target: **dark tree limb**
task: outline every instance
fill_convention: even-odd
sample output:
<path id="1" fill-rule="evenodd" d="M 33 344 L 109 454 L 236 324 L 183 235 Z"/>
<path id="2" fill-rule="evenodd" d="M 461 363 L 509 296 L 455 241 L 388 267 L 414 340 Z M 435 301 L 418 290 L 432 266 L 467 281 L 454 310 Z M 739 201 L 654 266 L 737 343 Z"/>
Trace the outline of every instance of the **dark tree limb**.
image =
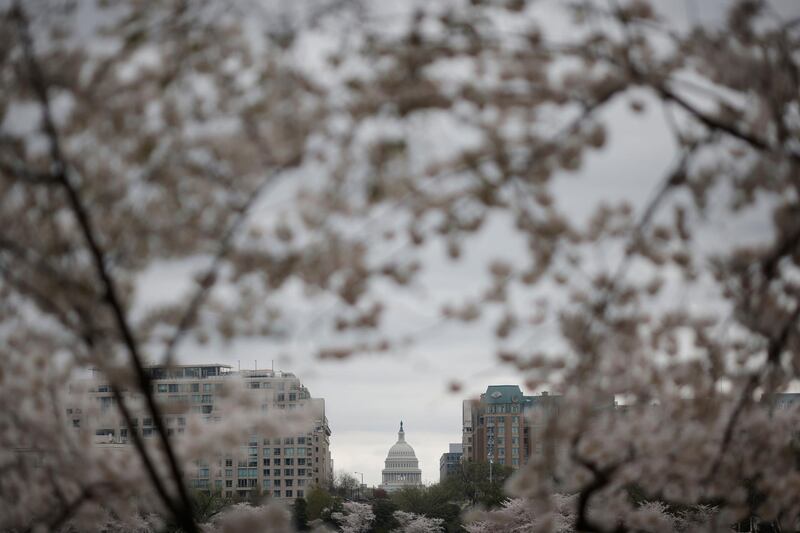
<path id="1" fill-rule="evenodd" d="M 198 530 L 191 512 L 191 502 L 175 452 L 169 440 L 159 408 L 152 393 L 151 380 L 145 369 L 138 345 L 126 316 L 125 310 L 112 275 L 107 267 L 105 254 L 102 248 L 90 213 L 84 204 L 76 187 L 72 182 L 67 161 L 61 149 L 58 133 L 53 120 L 48 92 L 48 86 L 35 56 L 27 18 L 19 2 L 16 2 L 12 10 L 12 15 L 17 21 L 31 84 L 43 112 L 42 122 L 45 133 L 49 141 L 53 177 L 62 187 L 91 254 L 96 272 L 104 290 L 103 299 L 111 311 L 122 341 L 128 352 L 138 381 L 138 386 L 145 399 L 161 441 L 174 483 L 177 488 L 180 504 L 173 502 L 148 455 L 144 453 L 141 458 L 149 465 L 148 472 L 154 485 L 167 506 L 175 515 L 176 520 L 187 533 L 193 533 Z M 114 387 L 116 397 L 125 417 L 124 403 L 119 401 L 121 395 L 118 389 Z M 137 445 L 140 454 L 145 451 L 143 446 Z"/>

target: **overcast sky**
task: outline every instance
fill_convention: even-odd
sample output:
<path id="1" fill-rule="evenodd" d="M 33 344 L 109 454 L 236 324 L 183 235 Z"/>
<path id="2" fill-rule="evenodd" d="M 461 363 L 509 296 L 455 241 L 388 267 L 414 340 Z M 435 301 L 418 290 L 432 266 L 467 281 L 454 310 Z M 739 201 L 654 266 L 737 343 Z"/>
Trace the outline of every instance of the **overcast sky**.
<path id="1" fill-rule="evenodd" d="M 451 442 L 461 441 L 461 400 L 478 395 L 490 384 L 522 384 L 511 368 L 500 366 L 495 359 L 495 342 L 480 325 L 467 328 L 442 324 L 438 317 L 441 303 L 474 293 L 477 283 L 485 280 L 485 260 L 500 256 L 516 262 L 527 256 L 520 242 L 512 233 L 509 221 L 498 217 L 468 247 L 460 264 L 448 260 L 439 242 L 425 251 L 428 269 L 410 294 L 396 294 L 389 318 L 395 333 L 415 333 L 415 343 L 385 355 L 356 357 L 343 362 L 320 362 L 313 358 L 321 339 L 307 308 L 298 302 L 298 325 L 288 342 L 278 346 L 269 342 L 241 342 L 231 345 L 184 346 L 179 355 L 182 363 L 216 362 L 246 369 L 271 367 L 296 373 L 314 397 L 324 398 L 332 434 L 331 445 L 335 471 L 362 472 L 367 485 L 379 485 L 386 452 L 396 440 L 400 419 L 405 422 L 406 438 L 416 451 L 425 484 L 438 481 L 439 458 Z M 607 151 L 589 156 L 579 174 L 560 178 L 555 188 L 556 200 L 576 219 L 583 219 L 599 199 L 628 199 L 640 206 L 648 199 L 672 160 L 674 146 L 660 108 L 651 104 L 643 115 L 633 116 L 627 110 L 628 100 L 616 102 L 607 112 L 611 127 Z M 185 289 L 187 283 L 182 269 L 165 267 L 153 273 L 142 287 L 144 301 Z M 669 0 L 661 6 L 671 8 L 673 16 L 713 22 L 725 1 L 682 2 Z M 462 382 L 465 388 L 456 395 L 447 390 L 451 380 Z M 782 9 L 800 11 L 796 2 L 783 2 Z M 713 230 L 721 237 L 735 229 L 720 227 Z M 531 345 L 548 342 L 548 338 L 534 338 Z M 760 237 L 758 228 L 753 229 L 756 238 Z"/>

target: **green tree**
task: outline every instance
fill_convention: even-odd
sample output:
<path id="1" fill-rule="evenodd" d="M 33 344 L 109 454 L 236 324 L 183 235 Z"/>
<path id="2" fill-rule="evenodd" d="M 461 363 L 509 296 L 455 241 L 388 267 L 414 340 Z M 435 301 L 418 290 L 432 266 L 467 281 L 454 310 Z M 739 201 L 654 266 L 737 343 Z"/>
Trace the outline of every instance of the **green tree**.
<path id="1" fill-rule="evenodd" d="M 308 524 L 308 505 L 305 499 L 301 498 L 297 498 L 294 502 L 293 507 L 293 515 L 295 527 L 298 531 L 304 531 L 309 529 Z"/>
<path id="2" fill-rule="evenodd" d="M 369 533 L 387 533 L 397 528 L 399 524 L 393 515 L 396 510 L 398 510 L 397 506 L 393 501 L 386 497 L 376 497 L 372 504 L 372 508 L 375 518 Z"/>
<path id="3" fill-rule="evenodd" d="M 315 486 L 307 493 L 306 502 L 307 519 L 310 521 L 320 519 L 324 519 L 323 515 L 327 509 L 329 510 L 333 508 L 335 503 L 334 497 L 322 488 L 317 486 Z M 330 511 L 327 512 L 328 515 Z"/>
<path id="4" fill-rule="evenodd" d="M 408 487 L 392 494 L 392 500 L 397 509 L 433 518 L 442 518 L 447 531 L 460 531 L 460 507 L 455 502 L 457 495 L 447 486 L 438 484 L 428 487 Z"/>
<path id="5" fill-rule="evenodd" d="M 446 479 L 443 484 L 451 496 L 458 500 L 464 501 L 473 506 L 480 504 L 490 507 L 498 507 L 507 497 L 503 488 L 506 481 L 514 471 L 508 466 L 495 464 L 491 466 L 491 482 L 490 478 L 490 467 L 488 463 L 471 461 L 462 464 L 460 468 Z"/>

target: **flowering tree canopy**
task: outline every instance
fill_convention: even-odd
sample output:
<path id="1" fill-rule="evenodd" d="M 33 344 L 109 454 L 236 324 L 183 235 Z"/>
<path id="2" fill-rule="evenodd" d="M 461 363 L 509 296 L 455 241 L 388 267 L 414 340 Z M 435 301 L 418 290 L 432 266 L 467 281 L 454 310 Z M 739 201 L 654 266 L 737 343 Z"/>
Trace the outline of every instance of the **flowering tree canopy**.
<path id="1" fill-rule="evenodd" d="M 399 527 L 395 530 L 399 533 L 439 533 L 444 531 L 443 524 L 444 520 L 440 518 L 432 518 L 422 515 L 398 510 L 393 513 L 394 518 L 398 521 Z"/>
<path id="2" fill-rule="evenodd" d="M 281 338 L 294 326 L 280 298 L 333 301 L 318 356 L 336 359 L 364 352 L 385 352 L 400 341 L 384 327 L 393 299 L 435 267 L 431 246 L 440 246 L 457 262 L 490 224 L 499 224 L 514 248 L 512 258 L 481 257 L 485 273 L 456 301 L 440 302 L 443 320 L 483 327 L 493 336 L 498 360 L 515 367 L 530 390 L 547 385 L 564 393 L 559 415 L 539 420 L 544 447 L 513 480 L 510 490 L 546 509 L 555 493 L 576 494 L 574 526 L 579 531 L 659 530 L 627 496 L 633 486 L 648 500 L 680 505 L 714 504 L 721 525 L 754 515 L 792 525 L 800 513 L 795 411 L 775 408 L 774 394 L 789 389 L 800 371 L 800 186 L 799 23 L 764 0 L 738 0 L 710 24 L 677 22 L 669 2 L 477 0 L 469 2 L 425 2 L 384 26 L 379 4 L 361 11 L 357 2 L 49 2 L 0 2 L 0 383 L 0 528 L 58 528 L 71 520 L 82 529 L 147 510 L 171 517 L 188 533 L 198 530 L 184 478 L 185 465 L 213 447 L 213 437 L 181 444 L 167 436 L 145 367 L 147 361 L 170 364 L 182 344 L 218 338 Z M 66 426 L 63 385 L 78 368 L 96 367 L 109 379 L 120 417 L 131 423 L 131 390 L 155 420 L 156 441 L 133 438 L 133 450 L 96 449 Z M 653 186 L 642 204 L 594 196 L 593 168 L 616 143 L 615 123 L 656 110 L 662 117 L 672 164 L 649 162 L 631 182 Z M 146 291 L 167 266 L 186 272 L 185 285 L 151 302 Z M 587 193 L 578 213 L 565 205 L 576 189 Z"/>
<path id="3" fill-rule="evenodd" d="M 332 512 L 331 516 L 340 526 L 342 533 L 364 533 L 368 531 L 372 522 L 374 521 L 375 516 L 370 505 L 352 501 L 348 501 L 343 503 L 343 512 Z"/>

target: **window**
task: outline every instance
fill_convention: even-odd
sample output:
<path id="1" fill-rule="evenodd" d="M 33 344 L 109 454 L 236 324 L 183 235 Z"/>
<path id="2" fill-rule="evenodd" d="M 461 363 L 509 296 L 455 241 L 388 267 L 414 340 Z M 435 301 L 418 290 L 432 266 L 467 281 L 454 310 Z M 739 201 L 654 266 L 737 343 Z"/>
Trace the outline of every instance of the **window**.
<path id="1" fill-rule="evenodd" d="M 203 386 L 203 391 L 204 393 L 208 393 L 212 392 L 212 388 L 213 384 L 208 383 L 204 383 Z"/>
<path id="2" fill-rule="evenodd" d="M 213 407 L 214 406 L 208 405 L 203 405 L 202 408 L 201 412 L 204 414 L 208 414 L 212 413 Z"/>
<path id="3" fill-rule="evenodd" d="M 246 468 L 239 468 L 238 471 L 238 477 L 242 478 L 243 477 L 247 477 L 248 475 L 248 469 Z"/>
<path id="4" fill-rule="evenodd" d="M 206 394 L 202 395 L 202 402 L 200 403 L 211 403 L 213 402 L 212 395 L 210 394 Z"/>
<path id="5" fill-rule="evenodd" d="M 285 486 L 288 487 L 293 485 L 293 480 L 291 479 L 286 479 L 285 482 Z"/>
<path id="6" fill-rule="evenodd" d="M 109 397 L 100 397 L 99 399 L 100 403 L 101 411 L 106 411 L 110 409 L 112 407 L 113 403 L 113 398 Z"/>
<path id="7" fill-rule="evenodd" d="M 168 384 L 168 392 L 172 392 L 176 393 L 179 392 L 178 384 Z"/>
<path id="8" fill-rule="evenodd" d="M 151 428 L 143 428 L 143 432 L 142 433 L 144 437 L 151 437 L 153 434 L 153 429 Z"/>
<path id="9" fill-rule="evenodd" d="M 273 465 L 277 466 L 281 465 L 281 459 L 279 458 L 274 458 L 273 461 Z"/>
<path id="10" fill-rule="evenodd" d="M 266 468 L 264 469 L 263 470 L 263 476 L 265 477 L 269 477 L 270 475 L 270 469 Z"/>
<path id="11" fill-rule="evenodd" d="M 279 498 L 281 495 L 281 491 L 279 490 L 273 490 L 273 497 Z"/>
<path id="12" fill-rule="evenodd" d="M 305 456 L 306 452 L 306 448 L 304 447 L 298 447 L 297 450 L 297 455 L 300 456 Z"/>
<path id="13" fill-rule="evenodd" d="M 218 479 L 216 479 L 214 485 L 215 485 L 215 489 L 221 489 L 222 487 L 222 480 Z"/>
<path id="14" fill-rule="evenodd" d="M 157 387 L 157 392 L 160 393 L 164 393 L 168 392 L 168 388 L 166 384 L 158 384 Z"/>
<path id="15" fill-rule="evenodd" d="M 101 385 L 97 387 L 97 392 L 109 392 L 109 386 L 107 385 Z"/>
<path id="16" fill-rule="evenodd" d="M 290 448 L 285 448 L 284 451 L 284 455 L 287 456 L 294 456 L 294 448 Z"/>
<path id="17" fill-rule="evenodd" d="M 285 394 L 283 393 L 278 393 L 277 396 L 277 401 L 281 402 L 285 401 Z"/>
<path id="18" fill-rule="evenodd" d="M 193 392 L 199 392 L 200 388 L 199 385 L 201 384 L 197 383 L 192 383 L 190 386 L 190 391 Z"/>
<path id="19" fill-rule="evenodd" d="M 294 439 L 291 437 L 287 437 L 289 438 L 285 438 L 283 444 L 286 445 L 290 445 L 294 444 Z"/>
<path id="20" fill-rule="evenodd" d="M 226 468 L 225 471 L 225 477 L 229 477 L 227 478 L 233 477 L 233 469 L 231 468 Z"/>
<path id="21" fill-rule="evenodd" d="M 228 479 L 230 480 L 225 480 L 225 486 L 228 488 L 232 488 L 232 480 Z"/>
<path id="22" fill-rule="evenodd" d="M 296 393 L 290 393 L 289 396 L 289 401 L 295 401 L 297 400 L 297 396 Z"/>
<path id="23" fill-rule="evenodd" d="M 284 476 L 293 476 L 294 474 L 294 469 L 284 469 Z"/>
<path id="24" fill-rule="evenodd" d="M 306 459 L 304 458 L 298 458 L 297 460 L 297 464 L 300 465 L 305 465 L 306 463 Z"/>
<path id="25" fill-rule="evenodd" d="M 300 476 L 305 476 L 306 474 L 306 469 L 302 468 L 297 470 L 297 475 Z"/>
<path id="26" fill-rule="evenodd" d="M 279 477 L 280 475 L 281 470 L 279 469 L 273 469 L 273 477 Z"/>
<path id="27" fill-rule="evenodd" d="M 292 490 L 286 490 L 286 497 L 288 498 L 292 497 Z"/>
<path id="28" fill-rule="evenodd" d="M 263 461 L 263 466 L 270 466 L 270 459 L 268 458 L 264 458 Z"/>
<path id="29" fill-rule="evenodd" d="M 152 426 L 152 418 L 144 418 L 143 421 L 143 426 Z"/>
<path id="30" fill-rule="evenodd" d="M 303 498 L 304 496 L 304 491 L 302 490 L 298 490 L 297 493 L 297 497 L 299 498 Z"/>
<path id="31" fill-rule="evenodd" d="M 278 456 L 281 454 L 281 448 L 274 448 L 273 451 L 273 455 Z"/>
<path id="32" fill-rule="evenodd" d="M 209 469 L 207 468 L 199 468 L 198 471 L 198 477 L 203 478 L 208 478 L 209 476 Z"/>
<path id="33" fill-rule="evenodd" d="M 276 487 L 280 487 L 281 485 L 281 480 L 279 479 L 274 479 L 273 482 L 273 486 Z"/>
<path id="34" fill-rule="evenodd" d="M 72 422 L 72 426 L 75 428 L 79 428 L 80 426 L 80 419 L 73 419 Z"/>
<path id="35" fill-rule="evenodd" d="M 228 467 L 232 466 L 232 459 L 226 459 L 225 462 L 225 466 Z"/>
<path id="36" fill-rule="evenodd" d="M 184 426 L 186 425 L 186 421 L 185 417 L 178 417 L 177 419 L 179 427 L 180 426 Z"/>
<path id="37" fill-rule="evenodd" d="M 302 479 L 302 478 L 297 480 L 297 485 L 300 486 L 304 486 L 306 483 L 306 479 Z"/>
<path id="38" fill-rule="evenodd" d="M 305 444 L 305 437 L 298 437 L 297 440 L 297 444 Z"/>
<path id="39" fill-rule="evenodd" d="M 284 464 L 287 465 L 293 465 L 294 463 L 294 459 L 292 458 L 288 458 L 284 459 Z"/>
<path id="40" fill-rule="evenodd" d="M 237 486 L 237 487 L 241 488 L 245 488 L 249 485 L 247 484 L 248 480 L 246 479 L 238 479 Z"/>

